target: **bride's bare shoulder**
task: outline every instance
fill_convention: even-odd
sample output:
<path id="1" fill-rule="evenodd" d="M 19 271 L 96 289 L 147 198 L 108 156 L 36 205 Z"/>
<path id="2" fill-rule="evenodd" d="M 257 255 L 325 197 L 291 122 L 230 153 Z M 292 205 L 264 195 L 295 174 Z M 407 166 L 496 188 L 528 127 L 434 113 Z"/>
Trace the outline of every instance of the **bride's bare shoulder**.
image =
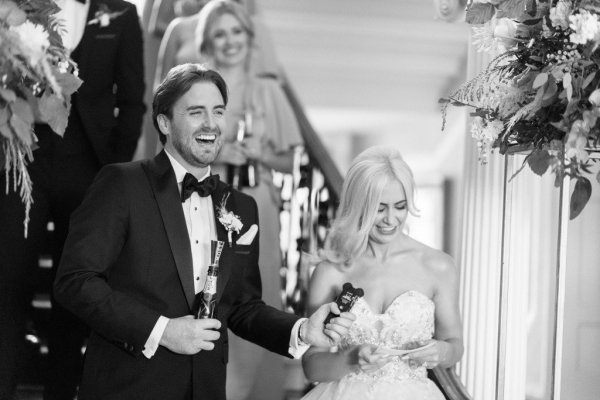
<path id="1" fill-rule="evenodd" d="M 448 254 L 438 249 L 429 246 L 419 241 L 413 240 L 411 251 L 415 254 L 416 257 L 425 268 L 437 274 L 446 274 L 456 270 L 454 259 Z"/>
<path id="2" fill-rule="evenodd" d="M 431 272 L 440 278 L 445 279 L 457 275 L 458 273 L 454 259 L 448 254 L 440 250 L 429 247 L 423 250 L 423 265 Z"/>
<path id="3" fill-rule="evenodd" d="M 339 292 L 345 280 L 345 272 L 334 263 L 326 261 L 322 261 L 314 268 L 310 281 L 309 289 L 308 306 L 309 310 L 313 311 L 321 305 L 326 303 L 332 301 Z"/>
<path id="4" fill-rule="evenodd" d="M 313 272 L 313 278 L 324 279 L 335 282 L 340 279 L 344 279 L 342 278 L 347 274 L 348 267 L 340 264 L 328 261 L 322 261 L 317 264 Z"/>

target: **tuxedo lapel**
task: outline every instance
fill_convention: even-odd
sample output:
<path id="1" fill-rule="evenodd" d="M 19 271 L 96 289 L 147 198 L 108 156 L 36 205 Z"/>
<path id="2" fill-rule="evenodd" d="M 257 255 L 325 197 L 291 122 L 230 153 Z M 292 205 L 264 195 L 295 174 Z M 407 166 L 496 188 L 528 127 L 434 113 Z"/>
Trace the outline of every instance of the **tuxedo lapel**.
<path id="1" fill-rule="evenodd" d="M 227 231 L 218 218 L 219 214 L 219 209 L 224 199 L 232 196 L 226 196 L 229 192 L 229 186 L 220 181 L 214 192 L 211 195 L 214 211 L 216 227 L 217 240 L 222 241 L 225 243 L 219 264 L 219 277 L 217 281 L 217 297 L 216 302 L 219 303 L 225 287 L 226 283 L 230 277 L 233 260 L 233 248 L 229 246 L 228 236 Z M 230 203 L 230 199 L 224 204 L 229 211 Z"/>
<path id="2" fill-rule="evenodd" d="M 73 51 L 72 55 L 74 60 L 78 65 L 78 69 L 81 71 L 86 71 L 87 67 L 86 62 L 88 59 L 87 55 L 91 48 L 91 40 L 95 34 L 100 24 L 94 24 L 90 25 L 89 23 L 94 17 L 94 16 L 99 9 L 99 3 L 95 0 L 90 0 L 90 4 L 86 20 L 83 36 Z"/>
<path id="3" fill-rule="evenodd" d="M 193 309 L 195 294 L 193 279 L 193 263 L 190 244 L 185 219 L 181 205 L 181 199 L 174 173 L 167 155 L 163 150 L 153 159 L 149 161 L 146 172 L 156 198 L 179 276 L 190 310 Z"/>

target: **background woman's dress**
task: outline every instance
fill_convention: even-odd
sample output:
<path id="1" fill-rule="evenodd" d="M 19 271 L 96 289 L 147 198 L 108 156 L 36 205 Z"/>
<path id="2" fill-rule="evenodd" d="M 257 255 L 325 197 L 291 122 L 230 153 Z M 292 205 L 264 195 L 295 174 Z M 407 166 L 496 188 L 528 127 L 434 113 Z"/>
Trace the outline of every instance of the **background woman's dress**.
<path id="1" fill-rule="evenodd" d="M 251 78 L 241 87 L 231 87 L 229 101 L 226 112 L 227 128 L 225 140 L 232 143 L 237 137 L 237 121 L 244 118 L 245 107 L 251 107 L 253 118 L 253 135 L 260 138 L 263 148 L 268 145 L 276 152 L 283 152 L 302 144 L 302 138 L 296 118 L 277 80 L 269 78 Z M 258 186 L 251 188 L 243 188 L 242 191 L 250 195 L 256 200 L 259 213 L 259 230 L 260 234 L 259 251 L 259 264 L 262 282 L 263 299 L 267 304 L 282 309 L 280 290 L 281 286 L 280 269 L 282 263 L 279 234 L 280 230 L 280 199 L 279 190 L 274 187 L 271 170 L 259 164 L 258 169 Z M 285 378 L 284 360 L 278 356 L 230 334 L 228 374 L 228 397 L 234 399 L 236 393 L 246 393 L 257 382 L 255 389 L 260 391 L 262 387 L 269 387 L 269 393 L 253 393 L 250 398 L 281 398 L 283 394 L 283 382 Z M 214 164 L 212 170 L 224 181 L 228 180 L 226 165 Z M 281 396 L 273 393 L 278 385 Z M 259 383 L 269 382 L 267 386 Z"/>
<path id="2" fill-rule="evenodd" d="M 364 299 L 360 298 L 355 304 L 352 311 L 357 317 L 346 336 L 342 340 L 340 347 L 345 348 L 361 344 L 372 344 L 386 348 L 399 349 L 412 342 L 431 340 L 434 330 L 434 316 L 435 306 L 431 299 L 417 291 L 409 291 L 397 296 L 382 314 L 374 313 Z M 444 400 L 444 396 L 433 382 L 427 378 L 427 369 L 422 366 L 412 366 L 395 355 L 390 363 L 372 373 L 351 373 L 339 380 L 320 383 L 301 400 L 352 400 L 356 399 L 377 400 Z"/>

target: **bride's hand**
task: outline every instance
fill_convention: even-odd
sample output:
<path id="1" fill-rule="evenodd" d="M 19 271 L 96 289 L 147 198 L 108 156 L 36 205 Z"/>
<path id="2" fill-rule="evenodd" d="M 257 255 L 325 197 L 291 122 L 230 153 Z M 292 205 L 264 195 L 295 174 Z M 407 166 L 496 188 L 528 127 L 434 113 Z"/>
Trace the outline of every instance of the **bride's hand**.
<path id="1" fill-rule="evenodd" d="M 356 353 L 356 365 L 358 366 L 359 370 L 365 373 L 371 373 L 377 371 L 390 361 L 390 356 L 383 354 L 377 354 L 376 352 L 377 346 L 369 344 L 358 345 L 355 349 Z"/>
<path id="2" fill-rule="evenodd" d="M 439 364 L 444 362 L 447 358 L 448 351 L 450 350 L 451 345 L 445 341 L 433 340 L 426 341 L 418 342 L 420 348 L 432 342 L 436 343 L 435 344 L 424 349 L 415 351 L 404 356 L 401 358 L 410 364 L 415 363 L 419 366 L 423 366 L 429 369 L 437 367 Z"/>

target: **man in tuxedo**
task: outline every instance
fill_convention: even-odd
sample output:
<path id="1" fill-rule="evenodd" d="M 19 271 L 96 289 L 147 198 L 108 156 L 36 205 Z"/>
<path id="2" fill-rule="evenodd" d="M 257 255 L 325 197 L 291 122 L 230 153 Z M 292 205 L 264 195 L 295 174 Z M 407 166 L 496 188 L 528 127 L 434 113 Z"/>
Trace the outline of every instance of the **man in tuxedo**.
<path id="1" fill-rule="evenodd" d="M 340 313 L 335 303 L 325 304 L 308 319 L 301 319 L 266 305 L 261 299 L 261 282 L 258 264 L 258 245 L 260 232 L 252 234 L 258 224 L 257 206 L 252 198 L 230 187 L 211 174 L 210 166 L 221 149 L 225 124 L 224 113 L 227 102 L 227 86 L 220 75 L 197 64 L 185 64 L 173 68 L 154 93 L 153 119 L 165 149 L 153 159 L 107 166 L 101 170 L 81 205 L 72 216 L 69 233 L 55 283 L 55 297 L 91 327 L 93 331 L 88 343 L 79 399 L 199 399 L 224 400 L 228 349 L 227 328 L 244 338 L 282 355 L 299 357 L 308 344 L 328 346 L 338 341 L 355 318 L 351 313 L 343 313 L 324 327 L 323 322 L 329 312 Z M 202 291 L 210 259 L 210 240 L 224 241 L 225 245 L 220 259 L 216 303 L 215 319 L 194 319 L 196 296 Z M 229 212 L 235 214 L 243 226 L 240 231 L 230 230 L 219 216 Z"/>
<path id="2" fill-rule="evenodd" d="M 63 22 L 63 42 L 76 63 L 83 83 L 71 99 L 72 106 L 64 138 L 58 137 L 47 124 L 36 124 L 35 129 L 38 147 L 33 153 L 34 160 L 28 167 L 33 184 L 33 201 L 26 240 L 23 227 L 24 207 L 17 193 L 0 191 L 0 327 L 0 399 L 10 398 L 16 382 L 17 365 L 23 356 L 23 342 L 35 273 L 48 222 L 54 221 L 51 245 L 54 271 L 58 264 L 67 231 L 70 214 L 80 204 L 85 192 L 102 166 L 108 163 L 130 161 L 136 148 L 145 109 L 143 102 L 144 84 L 142 35 L 135 6 L 123 0 L 58 0 L 61 10 L 58 16 Z M 45 399 L 73 399 L 81 371 L 82 360 L 81 349 L 87 333 L 85 326 L 69 313 L 53 302 L 49 336 L 49 373 Z M 1 173 L 0 186 L 4 189 L 6 176 Z"/>

